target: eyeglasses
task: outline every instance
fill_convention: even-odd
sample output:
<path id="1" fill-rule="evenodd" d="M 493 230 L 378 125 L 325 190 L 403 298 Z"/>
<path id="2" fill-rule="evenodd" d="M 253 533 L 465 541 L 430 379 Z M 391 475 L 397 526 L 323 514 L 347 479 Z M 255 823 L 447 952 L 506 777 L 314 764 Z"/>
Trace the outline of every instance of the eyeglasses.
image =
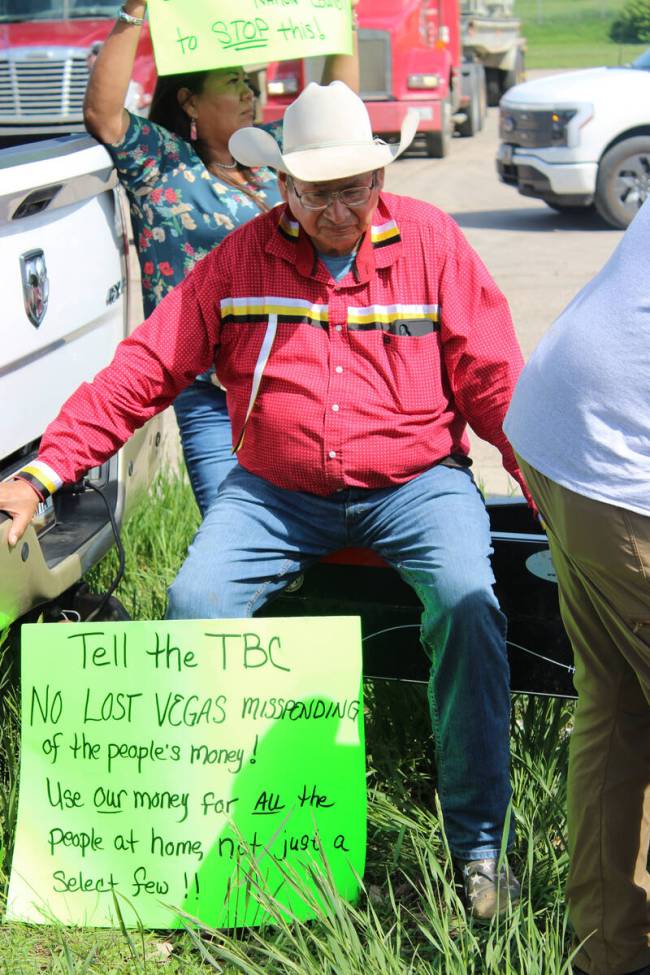
<path id="1" fill-rule="evenodd" d="M 338 191 L 307 191 L 299 194 L 294 182 L 290 180 L 292 190 L 302 205 L 307 209 L 319 211 L 325 210 L 334 200 L 338 199 L 345 205 L 349 207 L 358 207 L 367 203 L 376 184 L 376 174 L 373 173 L 370 185 L 346 187 Z"/>

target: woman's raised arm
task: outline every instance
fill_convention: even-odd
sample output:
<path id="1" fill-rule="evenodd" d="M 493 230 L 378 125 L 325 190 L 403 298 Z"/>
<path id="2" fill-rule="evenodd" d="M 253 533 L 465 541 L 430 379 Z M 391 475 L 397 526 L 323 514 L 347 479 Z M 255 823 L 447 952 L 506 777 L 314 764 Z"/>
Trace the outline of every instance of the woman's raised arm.
<path id="1" fill-rule="evenodd" d="M 353 55 L 345 55 L 339 54 L 331 55 L 326 58 L 320 83 L 325 86 L 335 80 L 342 81 L 358 94 L 360 87 L 360 78 L 356 8 L 358 0 L 351 0 L 353 28 Z"/>
<path id="2" fill-rule="evenodd" d="M 107 144 L 114 144 L 121 141 L 128 127 L 128 113 L 123 109 L 132 72 L 142 26 L 118 20 L 99 52 L 88 84 L 84 105 L 84 119 L 88 131 L 100 141 Z M 146 11 L 146 0 L 126 0 L 122 8 L 127 15 L 141 21 Z"/>

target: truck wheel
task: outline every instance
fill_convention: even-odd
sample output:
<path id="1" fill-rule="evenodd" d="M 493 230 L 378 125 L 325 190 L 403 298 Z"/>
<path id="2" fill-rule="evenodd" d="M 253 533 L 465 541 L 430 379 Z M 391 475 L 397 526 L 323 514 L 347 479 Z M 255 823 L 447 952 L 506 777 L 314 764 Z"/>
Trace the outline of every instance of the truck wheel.
<path id="1" fill-rule="evenodd" d="M 576 204 L 566 204 L 559 201 L 553 201 L 545 200 L 546 205 L 555 211 L 560 213 L 577 215 L 591 213 L 593 209 L 593 205 L 589 205 L 585 206 Z"/>
<path id="2" fill-rule="evenodd" d="M 480 99 L 480 129 L 483 129 L 487 118 L 488 104 L 487 86 L 485 70 L 481 64 L 480 75 L 480 85 L 479 89 Z"/>
<path id="3" fill-rule="evenodd" d="M 492 107 L 498 105 L 502 94 L 501 87 L 500 72 L 494 68 L 486 68 L 486 78 L 487 100 L 487 104 Z"/>
<path id="4" fill-rule="evenodd" d="M 525 72 L 524 55 L 522 51 L 518 50 L 515 58 L 515 62 L 512 70 L 505 72 L 502 78 L 502 95 L 506 91 L 518 84 L 522 83 L 525 79 Z"/>
<path id="5" fill-rule="evenodd" d="M 448 95 L 441 106 L 441 130 L 436 132 L 427 132 L 425 135 L 425 142 L 427 154 L 430 158 L 443 158 L 447 156 L 450 150 L 453 131 L 453 126 L 451 106 L 451 101 Z"/>
<path id="6" fill-rule="evenodd" d="M 615 145 L 605 153 L 600 162 L 597 179 L 595 201 L 596 208 L 603 219 L 614 227 L 625 229 L 632 220 L 645 200 L 650 196 L 650 136 L 640 136 L 627 139 Z"/>
<path id="7" fill-rule="evenodd" d="M 472 86 L 469 105 L 467 107 L 465 121 L 458 126 L 457 130 L 462 137 L 471 137 L 478 133 L 482 127 L 483 123 L 483 105 L 485 98 L 485 84 L 483 75 L 475 74 L 472 79 Z"/>

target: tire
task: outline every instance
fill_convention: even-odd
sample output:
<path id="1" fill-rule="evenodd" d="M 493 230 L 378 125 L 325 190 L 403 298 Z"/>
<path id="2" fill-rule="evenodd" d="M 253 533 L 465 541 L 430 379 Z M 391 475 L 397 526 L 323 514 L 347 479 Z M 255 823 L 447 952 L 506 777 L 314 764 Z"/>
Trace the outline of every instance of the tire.
<path id="1" fill-rule="evenodd" d="M 522 83 L 525 79 L 525 70 L 524 55 L 520 48 L 515 55 L 515 62 L 512 70 L 505 72 L 502 77 L 501 94 L 518 84 Z"/>
<path id="2" fill-rule="evenodd" d="M 600 161 L 596 186 L 595 205 L 598 212 L 605 221 L 616 228 L 625 229 L 634 217 L 642 204 L 650 195 L 650 136 L 637 136 L 620 142 L 607 151 Z"/>
<path id="3" fill-rule="evenodd" d="M 593 205 L 582 206 L 575 204 L 567 204 L 556 201 L 550 202 L 552 201 L 545 200 L 546 205 L 550 208 L 559 213 L 573 214 L 575 215 L 591 213 L 593 210 Z"/>
<path id="4" fill-rule="evenodd" d="M 491 107 L 498 105 L 501 97 L 501 89 L 500 72 L 494 68 L 486 68 L 486 75 L 487 104 Z"/>
<path id="5" fill-rule="evenodd" d="M 467 108 L 466 119 L 462 124 L 457 127 L 458 133 L 463 137 L 471 137 L 478 133 L 483 126 L 484 119 L 485 89 L 485 82 L 483 72 L 476 72 L 472 78 L 472 88 L 470 98 L 470 102 Z"/>
<path id="6" fill-rule="evenodd" d="M 443 158 L 447 156 L 450 150 L 453 133 L 453 124 L 450 98 L 448 96 L 442 104 L 441 109 L 442 120 L 441 130 L 434 132 L 427 132 L 425 135 L 425 142 L 427 155 L 431 158 Z"/>
<path id="7" fill-rule="evenodd" d="M 480 129 L 483 129 L 487 118 L 488 106 L 487 86 L 485 70 L 481 65 L 480 76 L 480 86 L 479 90 L 480 96 Z"/>

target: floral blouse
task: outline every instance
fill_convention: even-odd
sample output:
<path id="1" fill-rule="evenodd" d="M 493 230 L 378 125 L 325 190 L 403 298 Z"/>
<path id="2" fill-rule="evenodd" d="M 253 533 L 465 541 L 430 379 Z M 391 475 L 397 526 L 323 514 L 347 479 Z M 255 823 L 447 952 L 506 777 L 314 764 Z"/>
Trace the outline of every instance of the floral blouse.
<path id="1" fill-rule="evenodd" d="M 224 239 L 228 233 L 258 215 L 262 211 L 249 196 L 209 172 L 191 144 L 162 127 L 136 115 L 130 115 L 130 125 L 121 143 L 106 147 L 113 159 L 121 182 L 127 191 L 141 269 L 144 309 L 147 317 L 174 286 L 183 280 L 197 262 Z M 253 170 L 253 180 L 248 184 L 270 208 L 281 201 L 274 170 L 265 167 Z M 265 126 L 279 142 L 281 136 L 281 123 Z"/>

